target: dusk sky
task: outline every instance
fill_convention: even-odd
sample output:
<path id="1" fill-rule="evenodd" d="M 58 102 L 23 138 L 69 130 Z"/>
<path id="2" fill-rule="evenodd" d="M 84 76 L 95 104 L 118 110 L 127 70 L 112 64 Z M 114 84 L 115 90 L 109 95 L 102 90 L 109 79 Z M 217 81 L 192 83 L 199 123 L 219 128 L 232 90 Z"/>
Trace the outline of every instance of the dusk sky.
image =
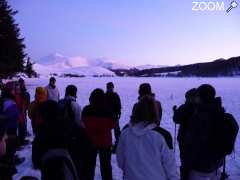
<path id="1" fill-rule="evenodd" d="M 80 56 L 88 58 L 98 58 L 103 57 L 111 59 L 121 63 L 132 65 L 151 64 L 168 65 L 185 64 L 208 61 L 220 58 L 227 58 L 240 55 L 240 6 L 232 11 L 228 14 L 224 11 L 216 11 L 212 12 L 208 11 L 201 12 L 192 10 L 193 5 L 192 0 L 9 0 L 10 5 L 19 12 L 15 17 L 20 27 L 22 36 L 25 37 L 26 51 L 35 62 L 40 58 L 49 54 L 57 52 L 66 56 Z M 232 0 L 224 0 L 226 10 Z"/>

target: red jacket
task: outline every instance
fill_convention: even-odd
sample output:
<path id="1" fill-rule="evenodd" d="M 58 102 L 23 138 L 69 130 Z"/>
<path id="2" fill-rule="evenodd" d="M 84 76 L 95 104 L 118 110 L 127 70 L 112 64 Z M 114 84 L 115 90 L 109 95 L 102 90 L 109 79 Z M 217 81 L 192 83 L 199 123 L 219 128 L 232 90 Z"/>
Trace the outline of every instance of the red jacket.
<path id="1" fill-rule="evenodd" d="M 107 113 L 105 109 L 94 109 L 96 108 L 90 106 L 86 106 L 83 110 L 82 117 L 82 119 L 85 125 L 86 131 L 92 143 L 98 148 L 108 148 L 112 146 L 112 135 L 111 131 L 115 126 L 115 122 L 113 118 Z"/>
<path id="2" fill-rule="evenodd" d="M 15 94 L 15 97 L 16 103 L 20 113 L 19 115 L 18 122 L 19 124 L 23 124 L 24 122 L 24 116 L 25 118 L 24 113 L 24 101 L 22 97 L 18 94 Z"/>

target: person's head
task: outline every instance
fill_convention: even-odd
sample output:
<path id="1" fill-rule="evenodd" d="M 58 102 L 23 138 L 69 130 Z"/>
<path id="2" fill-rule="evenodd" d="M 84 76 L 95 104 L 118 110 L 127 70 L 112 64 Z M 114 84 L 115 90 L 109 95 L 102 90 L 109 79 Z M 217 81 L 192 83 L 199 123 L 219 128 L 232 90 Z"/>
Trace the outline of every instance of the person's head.
<path id="1" fill-rule="evenodd" d="M 208 84 L 204 84 L 200 86 L 199 86 L 197 90 L 197 95 L 200 99 L 200 102 L 206 103 L 210 103 L 214 101 L 216 93 L 215 88 L 212 86 Z"/>
<path id="2" fill-rule="evenodd" d="M 56 78 L 55 77 L 51 77 L 49 80 L 49 82 L 50 86 L 55 87 L 56 83 Z"/>
<path id="3" fill-rule="evenodd" d="M 160 124 L 160 118 L 158 114 L 156 103 L 153 97 L 151 96 L 146 96 L 142 97 L 136 105 L 136 106 L 131 117 L 131 123 L 134 125 L 141 122 L 146 123 L 146 125 L 151 124 L 149 123 L 154 123 L 158 125 Z"/>
<path id="4" fill-rule="evenodd" d="M 152 93 L 151 86 L 149 83 L 142 83 L 141 85 L 140 83 L 139 90 L 138 91 L 139 95 L 138 99 L 140 99 L 145 96 L 153 96 L 154 98 L 154 93 Z"/>
<path id="5" fill-rule="evenodd" d="M 0 159 L 4 154 L 5 156 L 6 150 L 6 142 L 7 136 L 6 134 L 7 126 L 6 122 L 7 123 L 6 117 L 2 115 L 0 115 Z"/>
<path id="6" fill-rule="evenodd" d="M 94 89 L 91 94 L 89 99 L 90 105 L 97 106 L 106 104 L 105 103 L 105 95 L 103 90 L 99 88 L 95 89 Z"/>
<path id="7" fill-rule="evenodd" d="M 65 96 L 71 96 L 76 98 L 77 96 L 77 87 L 74 85 L 68 85 L 65 91 Z"/>
<path id="8" fill-rule="evenodd" d="M 114 90 L 114 86 L 113 82 L 108 82 L 106 85 L 107 92 L 113 92 Z"/>
<path id="9" fill-rule="evenodd" d="M 189 90 L 185 93 L 185 96 L 186 102 L 191 103 L 195 103 L 196 98 L 197 94 L 197 89 L 195 88 L 193 88 Z"/>
<path id="10" fill-rule="evenodd" d="M 25 92 L 26 90 L 25 82 L 24 79 L 20 78 L 18 81 L 18 82 L 20 89 L 21 92 Z"/>
<path id="11" fill-rule="evenodd" d="M 18 83 L 20 84 L 24 84 L 25 82 L 23 78 L 19 78 Z"/>
<path id="12" fill-rule="evenodd" d="M 39 103 L 41 103 L 47 100 L 47 92 L 45 88 L 43 87 L 37 87 L 35 91 L 35 100 Z"/>

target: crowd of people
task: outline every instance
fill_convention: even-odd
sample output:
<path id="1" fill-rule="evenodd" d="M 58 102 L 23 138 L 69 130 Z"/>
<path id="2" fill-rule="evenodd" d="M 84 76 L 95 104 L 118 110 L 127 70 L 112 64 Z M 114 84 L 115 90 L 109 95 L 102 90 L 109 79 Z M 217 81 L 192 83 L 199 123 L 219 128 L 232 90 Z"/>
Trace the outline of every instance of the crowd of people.
<path id="1" fill-rule="evenodd" d="M 60 94 L 56 84 L 56 79 L 52 76 L 47 87 L 37 87 L 35 91 L 35 99 L 31 102 L 23 79 L 0 84 L 1 95 L 0 100 L 0 180 L 9 180 L 17 171 L 15 166 L 25 161 L 15 153 L 30 142 L 26 138 L 29 134 L 27 127 L 27 115 L 31 121 L 34 138 L 32 145 L 32 157 L 33 167 L 41 170 L 41 179 L 46 180 L 58 179 L 63 180 L 94 180 L 97 155 L 99 155 L 101 176 L 103 180 L 113 180 L 111 158 L 112 154 L 116 153 L 118 166 L 123 171 L 123 180 L 179 180 L 174 152 L 175 144 L 170 133 L 161 126 L 162 112 L 161 103 L 156 99 L 149 83 L 144 83 L 139 86 L 138 101 L 134 104 L 130 120 L 121 130 L 119 123 L 122 109 L 120 97 L 114 90 L 114 85 L 111 81 L 106 84 L 106 91 L 97 87 L 91 92 L 88 105 L 81 108 L 77 101 L 77 87 L 71 84 L 66 87 L 64 99 L 60 99 Z M 186 101 L 182 106 L 173 106 L 173 122 L 180 125 L 177 139 L 179 144 L 181 164 L 180 175 L 180 180 L 214 180 L 226 178 L 226 173 L 219 173 L 219 168 L 225 165 L 225 156 L 232 153 L 238 130 L 238 124 L 232 115 L 225 112 L 220 97 L 216 97 L 216 92 L 213 86 L 206 83 L 196 88 L 187 91 L 185 95 Z M 112 143 L 112 131 L 114 129 L 115 143 Z"/>

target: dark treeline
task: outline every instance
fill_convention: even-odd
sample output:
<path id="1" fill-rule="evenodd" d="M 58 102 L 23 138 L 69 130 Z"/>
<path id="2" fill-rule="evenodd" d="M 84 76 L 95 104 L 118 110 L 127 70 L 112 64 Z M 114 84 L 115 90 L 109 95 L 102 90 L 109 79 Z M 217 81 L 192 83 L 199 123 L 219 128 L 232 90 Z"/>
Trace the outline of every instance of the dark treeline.
<path id="1" fill-rule="evenodd" d="M 146 77 L 163 76 L 159 73 L 164 73 L 164 76 L 165 76 L 188 77 L 188 76 L 205 77 L 231 76 L 238 75 L 240 74 L 240 57 L 234 57 L 227 60 L 223 59 L 216 60 L 212 62 L 200 63 L 193 64 L 180 66 L 174 66 L 168 67 L 156 68 L 141 70 L 136 69 L 124 70 L 123 69 L 113 70 L 117 75 L 121 76 L 125 75 L 130 76 L 135 76 L 140 77 L 144 76 Z M 173 73 L 173 72 L 177 72 L 178 73 Z"/>

